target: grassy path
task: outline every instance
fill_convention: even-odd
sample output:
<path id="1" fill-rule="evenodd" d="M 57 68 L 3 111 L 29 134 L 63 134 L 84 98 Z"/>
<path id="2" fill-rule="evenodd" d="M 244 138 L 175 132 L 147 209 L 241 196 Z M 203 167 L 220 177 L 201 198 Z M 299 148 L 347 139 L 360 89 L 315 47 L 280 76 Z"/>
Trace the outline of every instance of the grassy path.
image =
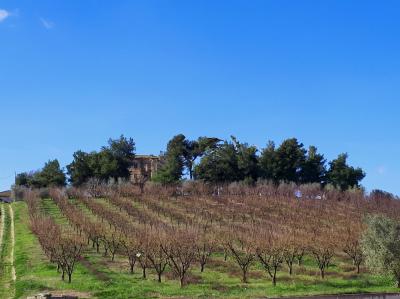
<path id="1" fill-rule="evenodd" d="M 1 250 L 3 241 L 4 227 L 5 213 L 4 209 L 4 205 L 1 205 L 0 211 L 1 215 L 0 222 L 0 252 Z"/>
<path id="2" fill-rule="evenodd" d="M 13 205 L 9 205 L 10 218 L 11 222 L 11 228 L 10 226 L 11 234 L 11 251 L 10 255 L 11 271 L 11 275 L 13 283 L 15 283 L 16 279 L 16 273 L 14 261 L 15 242 L 15 235 L 14 216 L 14 212 L 12 206 Z"/>
<path id="3" fill-rule="evenodd" d="M 7 209 L 2 203 L 1 208 L 2 215 L 1 218 L 1 235 L 0 258 L 0 298 L 14 298 L 15 292 L 15 284 L 13 267 L 14 267 L 13 240 L 13 218 L 11 206 L 10 204 Z"/>

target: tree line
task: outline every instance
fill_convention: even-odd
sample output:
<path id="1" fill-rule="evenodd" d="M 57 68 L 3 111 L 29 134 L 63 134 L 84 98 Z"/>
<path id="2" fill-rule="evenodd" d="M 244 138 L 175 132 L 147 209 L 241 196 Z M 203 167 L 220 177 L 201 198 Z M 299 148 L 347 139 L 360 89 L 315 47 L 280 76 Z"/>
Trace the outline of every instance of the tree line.
<path id="1" fill-rule="evenodd" d="M 221 184 L 242 181 L 248 184 L 252 184 L 259 180 L 268 180 L 277 184 L 283 182 L 301 184 L 317 183 L 323 186 L 329 184 L 343 191 L 352 188 L 359 188 L 361 180 L 365 177 L 365 173 L 361 168 L 348 165 L 346 153 L 339 154 L 337 158 L 328 163 L 323 154 L 319 153 L 316 146 L 309 146 L 307 150 L 296 138 L 285 139 L 278 147 L 270 140 L 265 148 L 259 149 L 255 146 L 239 142 L 233 135 L 230 140 L 223 140 L 213 137 L 200 137 L 196 140 L 189 140 L 182 133 L 173 137 L 168 143 L 165 151 L 160 154 L 160 165 L 157 172 L 153 177 L 153 181 L 166 185 L 175 184 L 187 179 L 198 180 L 214 184 Z M 40 171 L 28 173 L 24 172 L 17 175 L 15 185 L 36 188 L 60 186 L 66 186 L 67 182 L 76 187 L 81 186 L 92 179 L 104 182 L 111 180 L 128 180 L 136 149 L 134 140 L 121 135 L 118 139 L 109 139 L 107 145 L 102 147 L 99 151 L 86 152 L 79 150 L 73 154 L 73 161 L 66 166 L 66 172 L 60 166 L 58 160 L 49 160 Z"/>
<path id="2" fill-rule="evenodd" d="M 120 179 L 129 179 L 130 175 L 129 169 L 132 165 L 132 161 L 135 156 L 135 143 L 132 138 L 127 138 L 122 135 L 117 139 L 109 139 L 107 145 L 102 147 L 99 151 L 85 152 L 81 150 L 76 151 L 73 155 L 73 161 L 66 166 L 66 172 L 61 168 L 58 159 L 48 161 L 41 170 L 32 172 L 24 172 L 20 173 L 16 176 L 15 185 L 36 188 L 59 187 L 66 186 L 68 182 L 74 186 L 80 186 L 86 183 L 91 179 L 97 179 L 103 182 L 109 181 L 111 179 L 117 180 Z"/>
<path id="3" fill-rule="evenodd" d="M 278 183 L 283 182 L 287 183 L 292 182 L 300 184 L 318 183 L 322 185 L 330 184 L 337 188 L 344 190 L 351 188 L 358 188 L 361 180 L 366 176 L 362 168 L 349 166 L 347 162 L 348 155 L 344 153 L 328 163 L 323 154 L 319 153 L 314 145 L 307 149 L 295 138 L 286 139 L 278 147 L 270 140 L 265 148 L 260 150 L 256 147 L 239 141 L 233 136 L 230 141 L 222 141 L 217 138 L 201 137 L 196 140 L 189 140 L 181 134 L 175 136 L 169 141 L 166 151 L 162 156 L 162 166 L 153 180 L 166 184 L 179 182 L 187 174 L 192 178 L 216 184 L 243 181 L 251 184 L 261 179 Z"/>

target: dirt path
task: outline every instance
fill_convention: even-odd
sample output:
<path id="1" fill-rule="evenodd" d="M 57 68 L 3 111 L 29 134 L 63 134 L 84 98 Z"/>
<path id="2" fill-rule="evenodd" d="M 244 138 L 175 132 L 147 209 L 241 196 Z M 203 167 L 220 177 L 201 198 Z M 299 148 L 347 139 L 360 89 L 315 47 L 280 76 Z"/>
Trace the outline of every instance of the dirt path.
<path id="1" fill-rule="evenodd" d="M 80 263 L 90 271 L 94 276 L 100 280 L 105 281 L 109 281 L 110 279 L 106 274 L 97 270 L 97 269 L 87 258 L 83 257 L 80 259 Z"/>
<path id="2" fill-rule="evenodd" d="M 15 234 L 14 229 L 14 212 L 10 203 L 8 206 L 8 211 L 6 205 L 2 204 L 0 206 L 1 210 L 0 233 L 0 250 L 2 251 L 7 250 L 6 255 L 1 258 L 3 259 L 1 262 L 5 270 L 6 278 L 4 275 L 1 280 L 0 291 L 0 296 L 4 296 L 1 298 L 14 298 L 15 290 L 15 283 L 16 277 L 15 273 L 14 258 Z"/>
<path id="3" fill-rule="evenodd" d="M 5 213 L 4 206 L 5 205 L 1 204 L 1 212 L 0 229 L 0 251 L 2 247 L 2 246 L 4 230 Z"/>
<path id="4" fill-rule="evenodd" d="M 11 270 L 12 280 L 15 284 L 16 278 L 16 273 L 14 260 L 15 242 L 15 237 L 14 218 L 14 213 L 11 203 L 9 206 L 10 211 L 11 227 L 11 247 L 10 262 L 12 267 Z"/>

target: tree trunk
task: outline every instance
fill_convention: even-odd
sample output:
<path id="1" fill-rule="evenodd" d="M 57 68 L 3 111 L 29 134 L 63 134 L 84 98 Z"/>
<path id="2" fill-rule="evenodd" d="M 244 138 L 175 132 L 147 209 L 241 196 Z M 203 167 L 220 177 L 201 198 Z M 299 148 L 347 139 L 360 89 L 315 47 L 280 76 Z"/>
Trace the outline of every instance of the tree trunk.
<path id="1" fill-rule="evenodd" d="M 71 283 L 72 277 L 72 273 L 68 273 L 68 283 Z"/>
<path id="2" fill-rule="evenodd" d="M 143 194 L 144 192 L 144 184 L 140 184 L 140 193 Z"/>
<path id="3" fill-rule="evenodd" d="M 134 264 L 130 264 L 130 274 L 133 274 L 134 270 Z"/>
<path id="4" fill-rule="evenodd" d="M 324 268 L 320 268 L 320 270 L 321 278 L 324 279 L 325 277 Z"/>
<path id="5" fill-rule="evenodd" d="M 161 283 L 161 276 L 162 274 L 161 273 L 157 273 L 158 275 L 158 282 Z"/>
<path id="6" fill-rule="evenodd" d="M 183 274 L 180 278 L 180 287 L 182 288 L 183 287 L 185 283 L 184 278 L 185 278 Z"/>
<path id="7" fill-rule="evenodd" d="M 205 263 L 201 263 L 201 272 L 204 272 Z"/>
<path id="8" fill-rule="evenodd" d="M 143 274 L 143 278 L 146 279 L 146 267 L 142 267 L 143 271 L 142 270 Z"/>
<path id="9" fill-rule="evenodd" d="M 242 269 L 243 273 L 242 280 L 243 283 L 248 283 L 247 278 L 247 271 L 244 269 Z"/>
<path id="10" fill-rule="evenodd" d="M 298 266 L 301 266 L 302 264 L 303 256 L 298 256 L 297 258 L 298 262 Z"/>

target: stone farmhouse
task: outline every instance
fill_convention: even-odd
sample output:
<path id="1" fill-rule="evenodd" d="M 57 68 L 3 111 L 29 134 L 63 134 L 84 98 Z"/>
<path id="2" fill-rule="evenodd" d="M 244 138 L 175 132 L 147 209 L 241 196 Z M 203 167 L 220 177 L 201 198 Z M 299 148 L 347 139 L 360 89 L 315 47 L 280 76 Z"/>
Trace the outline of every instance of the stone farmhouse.
<path id="1" fill-rule="evenodd" d="M 143 182 L 151 179 L 157 171 L 160 163 L 160 157 L 153 155 L 135 155 L 132 166 L 130 169 L 131 176 L 130 178 L 133 183 L 143 183 Z"/>

